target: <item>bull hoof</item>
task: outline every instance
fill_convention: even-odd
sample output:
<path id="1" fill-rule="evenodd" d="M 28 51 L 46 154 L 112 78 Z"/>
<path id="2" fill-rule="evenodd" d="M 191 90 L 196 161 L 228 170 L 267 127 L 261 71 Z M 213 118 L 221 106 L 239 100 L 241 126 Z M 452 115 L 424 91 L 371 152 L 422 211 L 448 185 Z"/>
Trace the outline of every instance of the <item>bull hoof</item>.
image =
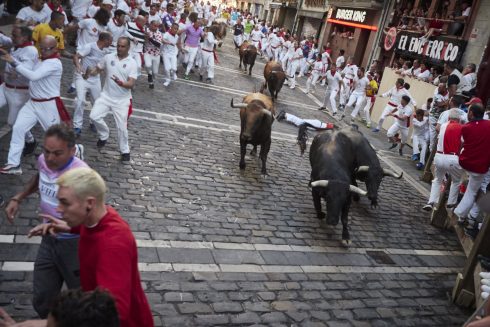
<path id="1" fill-rule="evenodd" d="M 240 162 L 239 166 L 240 170 L 244 170 L 246 166 L 247 165 L 243 162 Z"/>
<path id="2" fill-rule="evenodd" d="M 251 72 L 249 72 L 249 76 L 251 76 Z"/>
<path id="3" fill-rule="evenodd" d="M 321 212 L 319 213 L 317 213 L 317 217 L 320 221 L 321 220 L 325 218 L 325 213 Z"/>
<path id="4" fill-rule="evenodd" d="M 341 243 L 343 245 L 341 246 L 348 247 L 352 244 L 352 241 L 349 239 L 343 239 Z"/>
<path id="5" fill-rule="evenodd" d="M 339 222 L 334 219 L 332 220 L 328 220 L 327 218 L 326 223 L 328 225 L 336 226 L 338 223 Z"/>

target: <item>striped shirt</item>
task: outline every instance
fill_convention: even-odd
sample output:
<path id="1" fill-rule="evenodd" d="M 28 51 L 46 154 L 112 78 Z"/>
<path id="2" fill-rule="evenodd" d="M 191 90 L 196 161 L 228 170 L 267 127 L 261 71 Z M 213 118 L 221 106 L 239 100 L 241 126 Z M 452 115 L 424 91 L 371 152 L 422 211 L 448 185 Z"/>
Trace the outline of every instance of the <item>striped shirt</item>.
<path id="1" fill-rule="evenodd" d="M 132 40 L 138 42 L 133 42 L 133 46 L 131 47 L 131 51 L 134 52 L 139 53 L 143 52 L 143 46 L 145 42 L 145 31 L 143 27 L 140 29 L 136 23 L 132 22 L 128 22 L 127 25 L 127 31 L 129 35 L 129 36 Z"/>

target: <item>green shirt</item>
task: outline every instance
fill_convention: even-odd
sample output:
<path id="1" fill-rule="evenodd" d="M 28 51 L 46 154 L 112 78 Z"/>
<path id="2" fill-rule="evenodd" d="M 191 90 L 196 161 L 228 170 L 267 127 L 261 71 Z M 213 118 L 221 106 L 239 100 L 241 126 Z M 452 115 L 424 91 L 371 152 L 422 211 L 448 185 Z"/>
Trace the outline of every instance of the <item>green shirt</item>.
<path id="1" fill-rule="evenodd" d="M 249 34 L 250 34 L 253 29 L 254 26 L 255 25 L 250 22 L 245 22 L 244 27 L 244 33 Z"/>

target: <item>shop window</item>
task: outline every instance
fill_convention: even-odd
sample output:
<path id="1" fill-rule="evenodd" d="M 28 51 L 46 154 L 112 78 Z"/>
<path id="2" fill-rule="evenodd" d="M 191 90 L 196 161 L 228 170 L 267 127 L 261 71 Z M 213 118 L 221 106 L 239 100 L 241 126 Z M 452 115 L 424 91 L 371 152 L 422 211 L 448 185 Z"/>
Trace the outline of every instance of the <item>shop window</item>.
<path id="1" fill-rule="evenodd" d="M 353 39 L 354 36 L 355 28 L 353 27 L 341 25 L 338 25 L 336 24 L 332 33 L 331 36 L 337 36 L 343 38 Z"/>

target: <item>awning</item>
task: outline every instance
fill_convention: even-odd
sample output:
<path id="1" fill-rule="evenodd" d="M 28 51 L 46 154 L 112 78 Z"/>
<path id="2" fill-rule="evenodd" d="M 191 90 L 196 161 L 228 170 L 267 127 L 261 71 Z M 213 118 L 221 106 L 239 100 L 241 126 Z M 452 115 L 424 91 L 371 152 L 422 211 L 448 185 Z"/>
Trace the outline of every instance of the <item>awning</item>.
<path id="1" fill-rule="evenodd" d="M 357 28 L 366 29 L 374 31 L 377 31 L 379 27 L 375 26 L 368 25 L 356 23 L 340 20 L 328 18 L 327 21 L 327 22 L 332 23 L 349 26 Z"/>

